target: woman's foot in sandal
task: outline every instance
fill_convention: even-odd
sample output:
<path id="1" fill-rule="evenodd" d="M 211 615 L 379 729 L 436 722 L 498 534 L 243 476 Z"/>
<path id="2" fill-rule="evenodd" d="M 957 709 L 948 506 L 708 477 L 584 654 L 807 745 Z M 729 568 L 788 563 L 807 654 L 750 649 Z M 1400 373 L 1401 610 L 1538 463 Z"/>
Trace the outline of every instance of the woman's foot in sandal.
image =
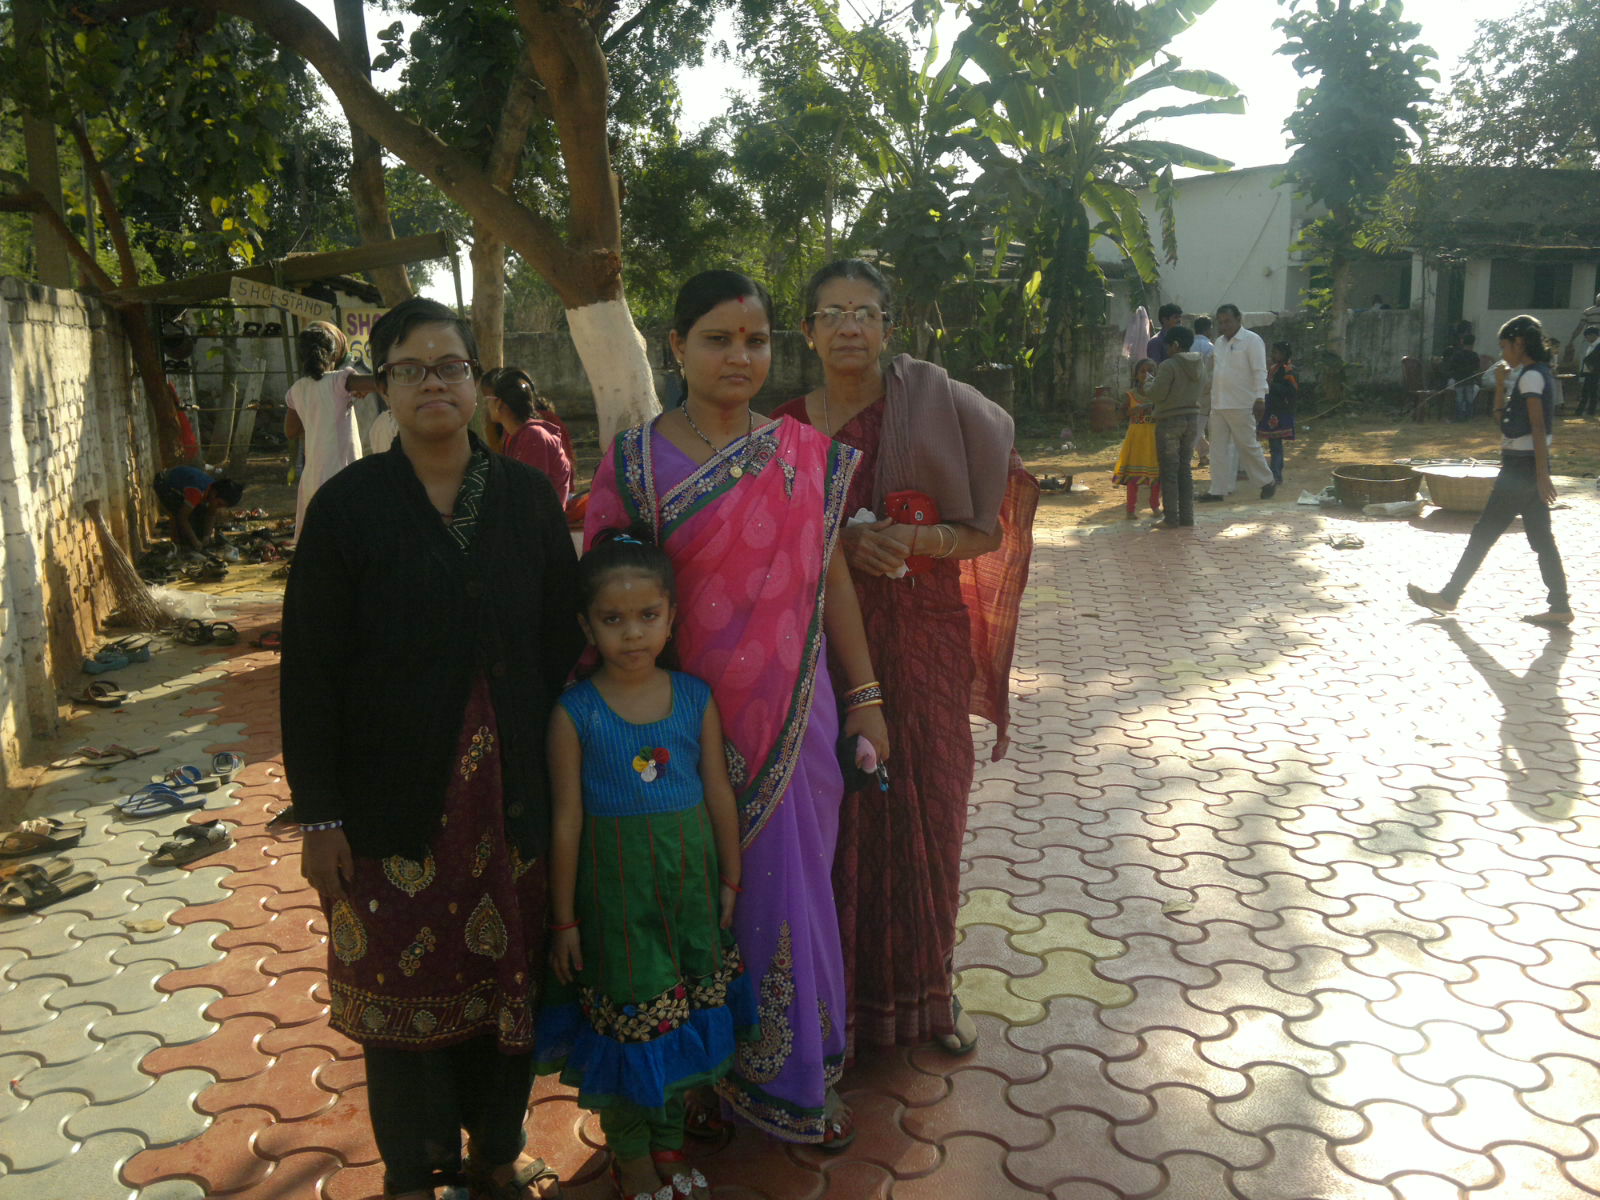
<path id="1" fill-rule="evenodd" d="M 856 1136 L 852 1110 L 844 1102 L 835 1089 L 829 1088 L 826 1094 L 824 1112 L 824 1133 L 819 1148 L 825 1152 L 834 1153 L 842 1152 L 852 1144 Z"/>
<path id="2" fill-rule="evenodd" d="M 952 994 L 951 1007 L 954 1030 L 951 1034 L 938 1035 L 935 1040 L 945 1052 L 953 1056 L 964 1056 L 970 1054 L 977 1046 L 979 1039 L 979 1031 L 971 1016 L 965 1012 L 958 997 Z"/>
<path id="3" fill-rule="evenodd" d="M 690 1163 L 682 1149 L 651 1150 L 651 1159 L 655 1164 L 660 1179 L 671 1185 L 675 1200 L 711 1200 L 710 1183 L 701 1171 Z"/>
<path id="4" fill-rule="evenodd" d="M 1541 613 L 1525 615 L 1520 619 L 1526 623 L 1549 628 L 1564 628 L 1570 626 L 1574 620 L 1574 614 L 1569 610 L 1552 610 Z"/>

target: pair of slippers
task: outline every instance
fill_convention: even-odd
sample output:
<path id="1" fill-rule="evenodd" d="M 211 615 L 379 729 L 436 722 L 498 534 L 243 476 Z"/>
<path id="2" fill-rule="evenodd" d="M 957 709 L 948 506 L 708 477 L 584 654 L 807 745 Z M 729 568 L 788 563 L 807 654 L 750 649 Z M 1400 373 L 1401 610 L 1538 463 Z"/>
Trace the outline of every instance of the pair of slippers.
<path id="1" fill-rule="evenodd" d="M 212 757 L 212 770 L 209 774 L 192 765 L 175 768 L 160 776 L 152 777 L 152 782 L 138 789 L 114 805 L 126 820 L 142 820 L 205 807 L 204 796 L 231 781 L 233 774 L 245 764 L 243 757 L 233 752 L 223 752 Z"/>
<path id="2" fill-rule="evenodd" d="M 37 817 L 25 821 L 0 835 L 0 858 L 13 858 L 69 848 L 78 844 L 85 832 L 87 823 L 80 818 L 63 820 L 51 817 Z"/>
<path id="3" fill-rule="evenodd" d="M 84 661 L 83 670 L 86 674 L 99 675 L 124 668 L 132 664 L 147 662 L 151 659 L 151 639 L 146 635 L 133 635 L 107 644 L 91 658 Z"/>
<path id="4" fill-rule="evenodd" d="M 99 881 L 95 875 L 86 871 L 74 871 L 72 863 L 67 859 L 57 858 L 41 863 L 24 864 L 10 873 L 0 888 L 0 911 L 17 912 L 33 911 L 66 898 L 92 890 Z"/>
<path id="5" fill-rule="evenodd" d="M 88 685 L 83 694 L 71 697 L 73 704 L 82 707 L 96 707 L 112 709 L 121 707 L 128 701 L 128 693 L 114 680 L 102 679 Z"/>
<path id="6" fill-rule="evenodd" d="M 233 842 L 229 828 L 216 819 L 184 826 L 148 857 L 149 864 L 160 866 L 176 866 L 192 862 L 231 847 Z"/>
<path id="7" fill-rule="evenodd" d="M 81 765 L 92 766 L 105 766 L 116 765 L 155 753 L 160 748 L 156 746 L 132 748 L 119 744 L 111 744 L 104 748 L 88 746 L 81 747 L 50 763 L 52 769 L 63 769 Z"/>
<path id="8" fill-rule="evenodd" d="M 189 645 L 202 645 L 207 644 L 232 645 L 238 641 L 239 634 L 234 625 L 226 621 L 209 622 L 195 618 L 184 622 L 179 627 L 177 634 L 178 640 Z"/>

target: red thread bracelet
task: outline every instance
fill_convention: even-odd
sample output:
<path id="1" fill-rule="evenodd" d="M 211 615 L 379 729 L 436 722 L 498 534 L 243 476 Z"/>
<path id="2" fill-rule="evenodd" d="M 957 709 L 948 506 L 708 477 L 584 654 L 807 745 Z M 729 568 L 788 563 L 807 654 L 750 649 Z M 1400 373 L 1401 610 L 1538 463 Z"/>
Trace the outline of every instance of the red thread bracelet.
<path id="1" fill-rule="evenodd" d="M 721 881 L 722 885 L 732 890 L 737 894 L 742 894 L 742 888 L 737 884 L 730 882 L 726 878 L 722 878 Z"/>
<path id="2" fill-rule="evenodd" d="M 548 925 L 548 929 L 552 932 L 559 932 L 571 930 L 579 927 L 580 923 L 577 919 L 569 923 Z"/>

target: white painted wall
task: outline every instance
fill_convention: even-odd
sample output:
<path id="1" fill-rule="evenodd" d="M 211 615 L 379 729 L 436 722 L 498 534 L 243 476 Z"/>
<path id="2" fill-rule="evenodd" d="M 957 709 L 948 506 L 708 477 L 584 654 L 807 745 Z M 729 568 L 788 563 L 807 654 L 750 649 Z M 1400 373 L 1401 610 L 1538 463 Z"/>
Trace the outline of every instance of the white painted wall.
<path id="1" fill-rule="evenodd" d="M 1180 180 L 1174 206 L 1178 262 L 1161 264 L 1160 302 L 1180 303 L 1188 313 L 1210 314 L 1223 302 L 1235 303 L 1245 312 L 1279 312 L 1299 307 L 1299 278 L 1288 254 L 1301 208 L 1287 185 L 1275 185 L 1284 168 L 1275 165 Z M 1147 195 L 1140 201 L 1159 248 L 1160 222 L 1155 200 Z"/>
<path id="2" fill-rule="evenodd" d="M 84 502 L 96 498 L 119 536 L 138 526 L 158 460 L 148 408 L 136 385 L 128 351 L 117 317 L 98 300 L 10 278 L 0 278 L 0 786 L 8 786 L 32 746 L 54 735 L 60 723 L 56 688 L 80 680 L 79 663 L 114 604 L 103 557 Z"/>
<path id="3" fill-rule="evenodd" d="M 1600 290 L 1600 263 L 1595 260 L 1574 262 L 1568 306 L 1555 309 L 1515 309 L 1493 308 L 1489 306 L 1490 259 L 1476 259 L 1466 264 L 1463 319 L 1472 322 L 1476 337 L 1475 348 L 1483 353 L 1496 354 L 1495 334 L 1504 323 L 1523 313 L 1533 316 L 1544 326 L 1547 336 L 1555 337 L 1566 345 L 1586 308 L 1593 304 L 1596 292 Z"/>

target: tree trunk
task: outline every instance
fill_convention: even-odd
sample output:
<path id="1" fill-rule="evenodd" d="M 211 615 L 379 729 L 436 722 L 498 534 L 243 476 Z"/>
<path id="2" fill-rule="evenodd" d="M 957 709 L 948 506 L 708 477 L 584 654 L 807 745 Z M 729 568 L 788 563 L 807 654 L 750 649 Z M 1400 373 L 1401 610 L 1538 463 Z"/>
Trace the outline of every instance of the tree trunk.
<path id="1" fill-rule="evenodd" d="M 487 369 L 507 365 L 504 358 L 505 288 L 505 245 L 484 222 L 474 221 L 470 257 L 473 284 L 472 321 L 479 348 L 480 359 Z"/>
<path id="2" fill-rule="evenodd" d="M 567 308 L 572 335 L 595 394 L 604 445 L 615 431 L 657 412 L 645 346 L 629 315 L 622 291 L 620 203 L 610 161 L 607 124 L 609 81 L 604 52 L 588 19 L 578 7 L 516 0 L 514 6 L 524 36 L 524 68 L 536 76 L 559 143 L 568 185 L 565 237 L 550 216 L 519 202 L 512 191 L 495 185 L 493 174 L 394 107 L 354 65 L 320 19 L 295 0 L 194 0 L 194 6 L 247 19 L 314 67 L 341 102 L 348 119 L 429 180 L 479 222 L 492 229 L 552 286 Z M 121 17 L 178 6 L 176 0 L 126 0 L 115 7 Z"/>
<path id="3" fill-rule="evenodd" d="M 22 120 L 28 179 L 31 185 L 58 216 L 65 212 L 61 184 L 55 127 L 50 121 L 24 112 Z M 40 0 L 15 0 L 14 38 L 19 54 L 18 60 L 27 76 L 19 81 L 26 91 L 38 96 L 49 95 L 47 58 L 35 52 L 42 36 L 40 27 L 45 6 Z M 71 288 L 73 284 L 70 253 L 65 238 L 56 225 L 39 214 L 32 220 L 36 275 L 41 283 L 56 288 Z"/>
<path id="4" fill-rule="evenodd" d="M 347 112 L 352 144 L 351 196 L 358 230 L 365 245 L 394 240 L 394 233 L 388 208 L 381 147 L 378 142 L 355 122 Z M 353 64 L 370 79 L 370 60 L 367 47 L 362 0 L 334 0 L 340 40 Z M 370 273 L 382 296 L 384 304 L 391 307 L 415 294 L 404 264 L 375 268 Z"/>

